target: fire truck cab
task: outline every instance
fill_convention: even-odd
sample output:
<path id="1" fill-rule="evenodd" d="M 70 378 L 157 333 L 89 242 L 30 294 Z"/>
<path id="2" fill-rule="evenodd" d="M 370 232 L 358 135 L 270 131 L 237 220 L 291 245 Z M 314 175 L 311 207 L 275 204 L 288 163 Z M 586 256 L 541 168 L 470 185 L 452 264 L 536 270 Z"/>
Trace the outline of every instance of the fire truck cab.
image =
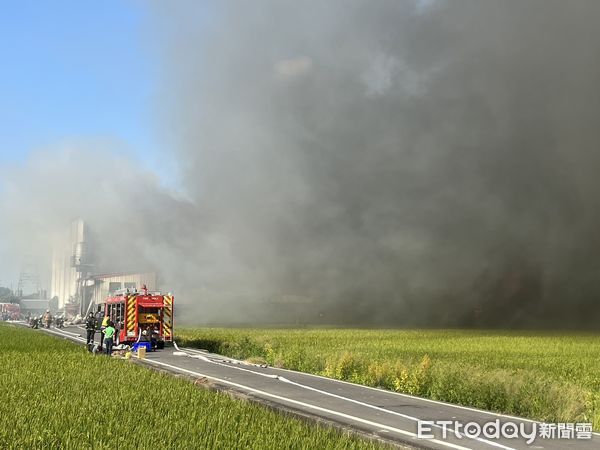
<path id="1" fill-rule="evenodd" d="M 173 298 L 171 294 L 164 295 L 159 292 L 149 292 L 144 288 L 140 292 L 127 290 L 117 291 L 106 299 L 104 313 L 114 322 L 116 330 L 115 339 L 115 345 L 124 344 L 131 345 L 142 340 L 156 340 L 156 348 L 164 348 L 165 343 L 173 341 Z"/>

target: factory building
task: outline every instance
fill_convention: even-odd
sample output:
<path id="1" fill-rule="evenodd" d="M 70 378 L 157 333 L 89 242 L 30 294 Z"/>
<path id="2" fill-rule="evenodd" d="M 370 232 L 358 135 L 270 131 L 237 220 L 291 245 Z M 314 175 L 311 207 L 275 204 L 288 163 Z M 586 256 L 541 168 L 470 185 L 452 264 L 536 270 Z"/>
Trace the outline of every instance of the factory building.
<path id="1" fill-rule="evenodd" d="M 71 222 L 69 230 L 54 246 L 52 264 L 51 287 L 50 297 L 57 299 L 59 309 L 64 307 L 68 303 L 77 303 L 81 293 L 80 289 L 84 275 L 80 270 L 84 264 L 88 263 L 87 258 L 89 258 L 87 245 L 88 247 L 89 230 L 83 220 L 79 219 Z"/>
<path id="2" fill-rule="evenodd" d="M 144 284 L 151 292 L 158 289 L 157 275 L 151 272 L 139 273 L 135 272 L 117 273 L 97 273 L 98 269 L 94 264 L 95 256 L 92 235 L 88 226 L 83 220 L 79 219 L 72 221 L 68 231 L 54 246 L 51 277 L 51 296 L 57 309 L 68 311 L 70 315 L 76 313 L 84 315 L 93 304 L 103 303 L 109 293 L 122 289 L 140 289 Z"/>
<path id="3" fill-rule="evenodd" d="M 103 303 L 109 294 L 113 294 L 117 291 L 124 289 L 129 289 L 130 291 L 139 290 L 144 284 L 150 292 L 156 291 L 158 287 L 156 274 L 152 272 L 146 273 L 125 273 L 103 274 L 91 275 L 90 280 L 94 283 L 90 285 L 91 291 L 91 300 L 96 304 Z"/>
<path id="4" fill-rule="evenodd" d="M 38 316 L 44 314 L 47 309 L 50 308 L 50 303 L 48 299 L 42 299 L 36 298 L 32 299 L 26 298 L 28 299 L 21 299 L 19 303 L 21 308 L 21 312 L 24 317 L 28 315 L 33 316 Z"/>

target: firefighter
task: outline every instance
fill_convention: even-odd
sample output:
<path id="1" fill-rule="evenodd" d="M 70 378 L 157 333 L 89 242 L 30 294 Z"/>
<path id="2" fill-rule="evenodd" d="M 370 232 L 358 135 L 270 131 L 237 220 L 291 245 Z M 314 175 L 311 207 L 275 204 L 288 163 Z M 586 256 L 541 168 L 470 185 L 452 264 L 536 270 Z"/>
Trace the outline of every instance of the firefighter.
<path id="1" fill-rule="evenodd" d="M 50 310 L 46 310 L 46 313 L 45 313 L 43 318 L 45 323 L 46 328 L 50 328 L 50 327 L 52 320 L 52 316 L 50 312 Z"/>
<path id="2" fill-rule="evenodd" d="M 86 325 L 87 337 L 86 344 L 89 349 L 91 349 L 91 345 L 92 347 L 94 343 L 95 334 L 97 326 L 97 321 L 93 313 L 91 312 L 90 312 L 86 321 Z"/>
<path id="3" fill-rule="evenodd" d="M 155 351 L 157 347 L 158 337 L 159 333 L 154 325 L 149 325 L 148 330 L 151 347 L 152 351 Z"/>
<path id="4" fill-rule="evenodd" d="M 102 347 L 104 343 L 105 339 L 105 331 L 106 329 L 109 325 L 110 319 L 108 313 L 107 313 L 104 318 L 102 322 L 101 329 L 101 335 L 100 346 L 99 350 L 102 351 Z"/>

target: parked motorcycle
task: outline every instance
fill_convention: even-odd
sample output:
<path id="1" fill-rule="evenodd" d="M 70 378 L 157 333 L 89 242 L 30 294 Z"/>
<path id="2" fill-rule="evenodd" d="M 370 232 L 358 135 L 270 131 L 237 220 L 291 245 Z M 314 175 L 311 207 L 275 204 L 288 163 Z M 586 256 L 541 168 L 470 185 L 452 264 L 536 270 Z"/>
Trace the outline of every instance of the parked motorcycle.
<path id="1" fill-rule="evenodd" d="M 58 328 L 64 328 L 64 326 L 65 318 L 61 316 L 55 318 L 55 326 Z"/>

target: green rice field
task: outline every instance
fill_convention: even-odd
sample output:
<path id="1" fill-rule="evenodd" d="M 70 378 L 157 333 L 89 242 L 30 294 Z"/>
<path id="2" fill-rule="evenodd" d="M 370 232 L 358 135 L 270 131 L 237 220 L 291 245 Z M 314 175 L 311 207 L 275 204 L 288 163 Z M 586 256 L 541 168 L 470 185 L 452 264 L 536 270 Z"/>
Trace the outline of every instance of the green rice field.
<path id="1" fill-rule="evenodd" d="M 188 381 L 139 366 L 131 361 L 90 354 L 81 346 L 46 335 L 42 332 L 0 323 L 0 449 L 128 449 L 151 448 L 158 449 L 227 448 L 243 449 L 306 448 L 332 449 L 377 448 L 379 444 L 344 434 L 331 428 L 309 423 L 279 414 L 257 405 L 231 398 L 225 394 L 198 388 Z"/>
<path id="2" fill-rule="evenodd" d="M 237 358 L 263 362 L 275 366 L 298 370 L 428 398 L 551 422 L 592 422 L 595 430 L 600 430 L 600 334 L 524 332 L 519 331 L 319 329 L 277 329 L 179 328 L 177 341 L 182 345 L 198 347 Z"/>

